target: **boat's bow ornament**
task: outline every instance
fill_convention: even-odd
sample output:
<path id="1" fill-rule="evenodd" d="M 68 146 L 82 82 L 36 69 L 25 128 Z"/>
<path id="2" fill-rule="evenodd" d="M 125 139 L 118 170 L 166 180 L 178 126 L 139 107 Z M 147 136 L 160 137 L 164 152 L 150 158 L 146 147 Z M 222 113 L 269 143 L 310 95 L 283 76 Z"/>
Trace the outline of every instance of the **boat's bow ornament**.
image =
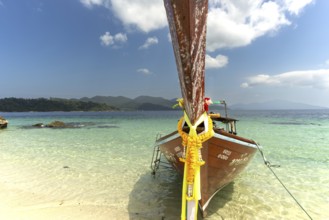
<path id="1" fill-rule="evenodd" d="M 176 61 L 183 100 L 180 104 L 184 110 L 184 117 L 178 122 L 178 131 L 182 138 L 184 150 L 184 154 L 181 160 L 184 164 L 184 176 L 182 194 L 182 206 L 181 219 L 197 219 L 198 202 L 201 198 L 200 187 L 200 168 L 204 163 L 200 152 L 203 142 L 207 140 L 213 136 L 212 121 L 205 111 L 204 106 L 204 83 L 205 61 L 206 33 L 206 23 L 208 8 L 208 0 L 164 0 Z M 197 134 L 197 128 L 200 124 L 204 124 L 205 130 L 202 134 Z M 182 128 L 185 121 L 189 128 L 189 132 L 185 133 Z"/>
<path id="2" fill-rule="evenodd" d="M 205 111 L 194 125 L 192 125 L 187 116 L 186 112 L 184 112 L 184 117 L 181 118 L 178 123 L 178 132 L 182 138 L 183 154 L 181 159 L 180 157 L 180 161 L 184 163 L 184 173 L 182 189 L 182 206 L 181 219 L 185 220 L 187 215 L 188 219 L 197 219 L 198 202 L 201 198 L 201 193 L 200 166 L 204 165 L 205 162 L 203 161 L 201 151 L 203 141 L 204 142 L 211 138 L 214 134 L 213 127 L 213 123 L 210 117 Z M 197 127 L 203 123 L 204 125 L 204 131 L 198 135 L 197 131 Z M 189 133 L 183 132 L 183 126 L 185 122 L 189 128 Z"/>

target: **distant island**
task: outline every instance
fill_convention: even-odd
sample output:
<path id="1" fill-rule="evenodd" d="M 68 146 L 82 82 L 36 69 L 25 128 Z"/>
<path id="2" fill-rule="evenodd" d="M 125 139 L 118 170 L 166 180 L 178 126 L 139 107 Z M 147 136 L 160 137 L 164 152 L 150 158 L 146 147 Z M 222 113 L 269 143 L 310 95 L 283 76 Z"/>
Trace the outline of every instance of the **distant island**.
<path id="1" fill-rule="evenodd" d="M 0 112 L 27 112 L 32 111 L 39 112 L 62 111 L 132 111 L 165 110 L 173 110 L 172 106 L 176 103 L 176 100 L 169 100 L 159 97 L 142 96 L 132 99 L 126 97 L 120 96 L 116 97 L 108 96 L 94 96 L 96 97 L 88 98 L 86 97 L 79 99 L 48 98 L 50 99 L 42 98 L 33 99 L 13 98 L 14 97 L 0 99 Z"/>
<path id="2" fill-rule="evenodd" d="M 142 111 L 155 110 L 173 110 L 172 106 L 176 104 L 177 103 L 176 99 L 172 99 L 170 100 L 160 97 L 144 96 L 139 96 L 133 99 L 122 96 L 95 96 L 91 98 L 84 97 L 80 99 L 75 100 L 82 101 L 92 102 L 106 104 L 117 108 L 124 111 L 138 110 Z"/>
<path id="3" fill-rule="evenodd" d="M 48 99 L 44 98 L 33 99 L 13 98 L 5 98 L 0 100 L 0 112 L 27 112 L 32 111 L 39 112 L 62 111 L 113 111 L 118 110 L 117 108 L 104 104 L 89 102 L 77 101 L 64 99 L 52 98 Z"/>
<path id="4" fill-rule="evenodd" d="M 6 98 L 0 99 L 0 112 L 27 112 L 32 111 L 39 112 L 62 111 L 160 111 L 175 110 L 171 107 L 176 104 L 176 99 L 169 100 L 161 97 L 141 96 L 133 99 L 122 96 L 95 96 L 91 98 L 85 97 L 78 99 L 48 98 L 50 99 L 42 98 L 33 99 L 13 98 Z M 302 109 L 327 109 L 322 107 L 280 100 L 275 100 L 269 102 L 246 104 L 241 104 L 229 105 L 229 109 L 238 110 L 269 110 Z M 223 106 L 215 105 L 210 106 L 210 110 L 216 111 L 223 109 Z"/>

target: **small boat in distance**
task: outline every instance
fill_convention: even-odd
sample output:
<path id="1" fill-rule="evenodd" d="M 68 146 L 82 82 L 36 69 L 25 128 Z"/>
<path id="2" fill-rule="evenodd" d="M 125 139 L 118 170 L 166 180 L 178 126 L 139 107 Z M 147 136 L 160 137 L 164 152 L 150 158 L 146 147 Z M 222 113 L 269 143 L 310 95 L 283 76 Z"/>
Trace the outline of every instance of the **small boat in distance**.
<path id="1" fill-rule="evenodd" d="M 6 119 L 1 116 L 0 117 L 0 129 L 7 128 L 8 122 Z"/>
<path id="2" fill-rule="evenodd" d="M 233 181 L 236 176 L 241 173 L 252 159 L 258 148 L 256 143 L 249 139 L 238 136 L 236 129 L 236 119 L 225 117 L 218 114 L 208 114 L 205 102 L 205 91 L 204 84 L 205 70 L 206 24 L 208 9 L 208 0 L 164 0 L 172 41 L 180 83 L 182 98 L 178 104 L 182 107 L 184 116 L 178 121 L 177 130 L 156 140 L 151 167 L 154 173 L 159 166 L 161 155 L 164 155 L 169 162 L 177 171 L 183 175 L 181 219 L 197 219 L 198 205 L 202 212 L 202 216 L 206 216 L 206 209 L 210 201 L 217 192 L 229 183 Z M 215 122 L 219 122 L 224 124 L 223 128 L 218 126 Z"/>

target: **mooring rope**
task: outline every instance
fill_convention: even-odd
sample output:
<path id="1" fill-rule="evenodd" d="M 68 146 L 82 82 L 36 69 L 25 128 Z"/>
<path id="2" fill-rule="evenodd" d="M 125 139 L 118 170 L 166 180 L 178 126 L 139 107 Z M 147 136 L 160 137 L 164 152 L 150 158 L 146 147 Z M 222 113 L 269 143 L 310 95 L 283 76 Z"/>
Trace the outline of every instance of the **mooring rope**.
<path id="1" fill-rule="evenodd" d="M 309 219 L 313 220 L 311 216 L 309 214 L 298 201 L 292 194 L 284 184 L 279 178 L 273 170 L 272 167 L 280 167 L 280 165 L 271 165 L 271 164 L 265 157 L 263 152 L 257 143 L 255 142 L 258 149 L 261 154 L 262 157 L 265 164 L 270 170 L 276 178 L 288 193 L 295 201 L 297 204 L 304 212 L 309 218 Z"/>

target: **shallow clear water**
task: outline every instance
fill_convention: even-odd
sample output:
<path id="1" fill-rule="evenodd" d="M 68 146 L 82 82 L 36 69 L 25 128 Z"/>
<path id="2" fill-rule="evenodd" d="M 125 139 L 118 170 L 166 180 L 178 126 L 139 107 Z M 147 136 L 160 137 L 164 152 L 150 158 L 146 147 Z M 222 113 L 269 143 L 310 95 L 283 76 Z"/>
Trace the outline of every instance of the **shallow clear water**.
<path id="1" fill-rule="evenodd" d="M 10 123 L 8 128 L 0 131 L 0 194 L 11 211 L 20 211 L 26 216 L 35 216 L 37 212 L 47 209 L 60 211 L 70 207 L 78 207 L 77 212 L 66 214 L 66 219 L 79 219 L 85 213 L 93 213 L 94 219 L 180 219 L 181 177 L 171 170 L 160 170 L 154 179 L 150 173 L 150 165 L 156 133 L 166 134 L 176 129 L 176 123 L 182 112 L 102 112 L 86 113 L 82 112 L 60 113 L 35 113 L 1 113 Z M 266 158 L 273 164 L 280 164 L 281 168 L 272 168 L 280 179 L 310 215 L 315 219 L 329 219 L 327 208 L 329 201 L 329 110 L 314 110 L 310 111 L 230 111 L 231 116 L 238 118 L 238 134 L 255 140 L 262 145 Z M 231 184 L 226 187 L 215 196 L 208 208 L 208 219 L 309 219 L 285 190 L 268 168 L 264 164 L 261 156 L 258 154 L 246 170 Z M 56 120 L 74 124 L 77 128 L 56 129 L 44 128 L 32 128 L 31 125 L 38 123 L 49 123 Z"/>

